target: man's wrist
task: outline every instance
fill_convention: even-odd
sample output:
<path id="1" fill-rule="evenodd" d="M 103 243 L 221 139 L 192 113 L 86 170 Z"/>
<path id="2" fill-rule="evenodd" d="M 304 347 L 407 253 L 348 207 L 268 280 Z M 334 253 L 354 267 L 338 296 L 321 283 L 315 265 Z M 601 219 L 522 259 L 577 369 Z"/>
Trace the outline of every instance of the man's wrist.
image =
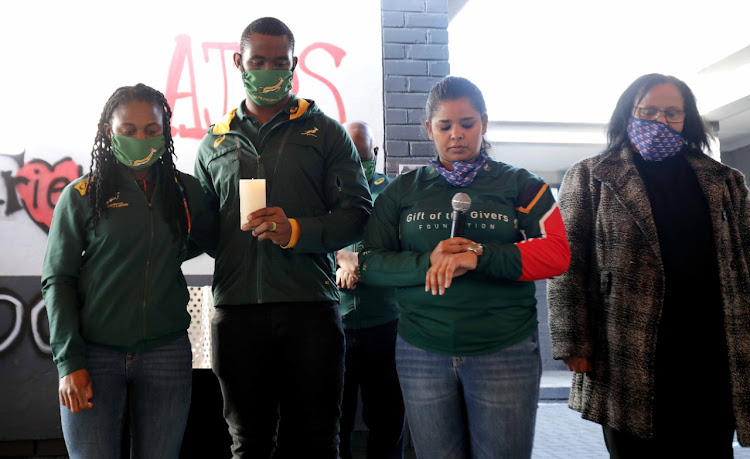
<path id="1" fill-rule="evenodd" d="M 289 223 L 291 227 L 291 233 L 289 242 L 285 245 L 281 246 L 281 248 L 286 249 L 290 249 L 295 247 L 299 239 L 300 235 L 300 226 L 296 219 L 290 218 Z"/>
<path id="2" fill-rule="evenodd" d="M 343 262 L 343 264 L 347 264 L 356 265 L 358 262 L 358 257 L 357 253 L 346 249 L 341 249 L 336 252 L 336 256 L 337 264 L 341 266 Z"/>

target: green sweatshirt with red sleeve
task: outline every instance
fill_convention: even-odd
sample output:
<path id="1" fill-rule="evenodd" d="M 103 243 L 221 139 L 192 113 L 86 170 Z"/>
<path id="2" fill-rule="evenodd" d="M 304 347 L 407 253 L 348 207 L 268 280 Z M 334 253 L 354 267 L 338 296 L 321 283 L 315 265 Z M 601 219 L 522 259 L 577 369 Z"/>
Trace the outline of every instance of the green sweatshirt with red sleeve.
<path id="1" fill-rule="evenodd" d="M 541 179 L 525 170 L 489 159 L 470 185 L 464 188 L 453 187 L 431 166 L 425 166 L 396 178 L 378 198 L 365 231 L 362 251 L 359 258 L 361 283 L 396 287 L 400 314 L 399 333 L 410 344 L 428 351 L 455 356 L 467 356 L 488 354 L 512 345 L 529 336 L 537 327 L 537 319 L 534 281 L 559 275 L 567 270 L 570 254 L 563 222 L 549 186 Z M 476 269 L 456 278 L 444 294 L 434 296 L 425 290 L 425 276 L 430 266 L 430 254 L 439 242 L 450 237 L 453 196 L 459 192 L 467 193 L 473 202 L 466 214 L 465 237 L 484 246 Z"/>

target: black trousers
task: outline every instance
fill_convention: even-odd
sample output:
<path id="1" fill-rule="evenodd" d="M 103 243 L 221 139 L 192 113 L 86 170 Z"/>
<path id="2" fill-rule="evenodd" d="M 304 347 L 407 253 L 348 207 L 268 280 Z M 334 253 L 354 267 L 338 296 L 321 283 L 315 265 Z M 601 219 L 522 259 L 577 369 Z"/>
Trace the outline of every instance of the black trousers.
<path id="1" fill-rule="evenodd" d="M 212 366 L 220 384 L 224 401 L 224 416 L 233 439 L 232 452 L 234 458 L 338 458 L 338 435 L 343 385 L 344 355 L 344 335 L 337 302 L 319 303 L 281 303 L 218 307 L 212 322 Z"/>
<path id="2" fill-rule="evenodd" d="M 718 459 L 733 457 L 732 443 L 735 429 L 735 424 L 730 393 L 715 388 L 708 390 L 703 386 L 692 388 L 692 394 L 685 384 L 681 387 L 676 385 L 672 387 L 673 394 L 666 396 L 664 390 L 658 391 L 655 399 L 654 420 L 654 436 L 650 439 L 642 439 L 631 434 L 604 427 L 603 432 L 606 445 L 612 459 L 677 458 L 681 457 Z"/>
<path id="3" fill-rule="evenodd" d="M 369 431 L 367 446 L 367 457 L 371 459 L 380 458 L 402 458 L 404 453 L 404 428 L 405 420 L 403 400 L 395 365 L 395 346 L 398 320 L 384 324 L 362 329 L 345 330 L 346 348 L 343 403 L 342 405 L 340 454 L 342 459 L 352 459 L 351 443 L 358 403 L 358 392 L 361 391 L 363 420 Z"/>
<path id="4" fill-rule="evenodd" d="M 612 459 L 684 458 L 704 458 L 708 459 L 733 458 L 732 440 L 734 432 L 733 428 L 720 432 L 715 431 L 705 432 L 697 437 L 686 434 L 674 435 L 670 437 L 660 437 L 649 439 L 643 439 L 630 434 L 618 431 L 604 426 L 603 431 L 606 446 Z"/>

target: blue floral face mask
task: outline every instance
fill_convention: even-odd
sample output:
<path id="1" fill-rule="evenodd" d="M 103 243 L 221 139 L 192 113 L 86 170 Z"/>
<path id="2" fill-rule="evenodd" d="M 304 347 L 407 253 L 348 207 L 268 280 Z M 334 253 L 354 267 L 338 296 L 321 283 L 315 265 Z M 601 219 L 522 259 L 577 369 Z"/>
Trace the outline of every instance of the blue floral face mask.
<path id="1" fill-rule="evenodd" d="M 453 162 L 453 169 L 449 170 L 444 167 L 438 158 L 430 161 L 440 175 L 453 186 L 458 187 L 465 187 L 469 186 L 477 175 L 480 168 L 484 166 L 486 162 L 486 154 L 483 150 L 475 161 L 457 161 Z"/>
<path id="2" fill-rule="evenodd" d="M 685 144 L 685 141 L 681 134 L 665 124 L 654 120 L 644 120 L 631 116 L 628 123 L 627 130 L 630 141 L 646 161 L 659 161 L 677 155 L 682 149 Z"/>

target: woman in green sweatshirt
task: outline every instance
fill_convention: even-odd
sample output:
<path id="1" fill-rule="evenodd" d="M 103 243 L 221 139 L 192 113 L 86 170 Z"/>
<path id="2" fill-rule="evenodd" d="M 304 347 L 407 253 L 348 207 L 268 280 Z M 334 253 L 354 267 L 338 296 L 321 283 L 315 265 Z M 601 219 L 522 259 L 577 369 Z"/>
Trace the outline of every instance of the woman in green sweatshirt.
<path id="1" fill-rule="evenodd" d="M 570 253 L 561 216 L 547 183 L 527 171 L 492 160 L 486 153 L 487 110 L 480 90 L 467 79 L 448 76 L 435 85 L 428 96 L 426 129 L 439 154 L 432 164 L 397 177 L 378 197 L 364 234 L 363 249 L 359 257 L 361 283 L 396 287 L 401 317 L 396 348 L 397 369 L 416 452 L 419 457 L 507 457 L 518 458 L 531 456 L 541 366 L 538 345 L 534 281 L 562 274 L 568 268 Z M 464 237 L 452 237 L 452 200 L 457 193 L 464 193 L 463 202 L 470 202 L 462 228 Z"/>
<path id="2" fill-rule="evenodd" d="M 186 330 L 191 320 L 186 309 L 189 296 L 180 265 L 188 256 L 200 253 L 196 246 L 209 250 L 213 226 L 200 185 L 195 178 L 177 171 L 173 162 L 174 151 L 170 126 L 171 110 L 162 93 L 143 84 L 117 89 L 103 108 L 92 153 L 91 172 L 66 186 L 54 210 L 42 275 L 42 289 L 50 324 L 50 342 L 60 377 L 61 420 L 68 452 L 72 458 L 119 457 L 124 418 L 129 420 L 133 457 L 178 457 L 189 410 L 192 377 L 191 350 Z"/>

